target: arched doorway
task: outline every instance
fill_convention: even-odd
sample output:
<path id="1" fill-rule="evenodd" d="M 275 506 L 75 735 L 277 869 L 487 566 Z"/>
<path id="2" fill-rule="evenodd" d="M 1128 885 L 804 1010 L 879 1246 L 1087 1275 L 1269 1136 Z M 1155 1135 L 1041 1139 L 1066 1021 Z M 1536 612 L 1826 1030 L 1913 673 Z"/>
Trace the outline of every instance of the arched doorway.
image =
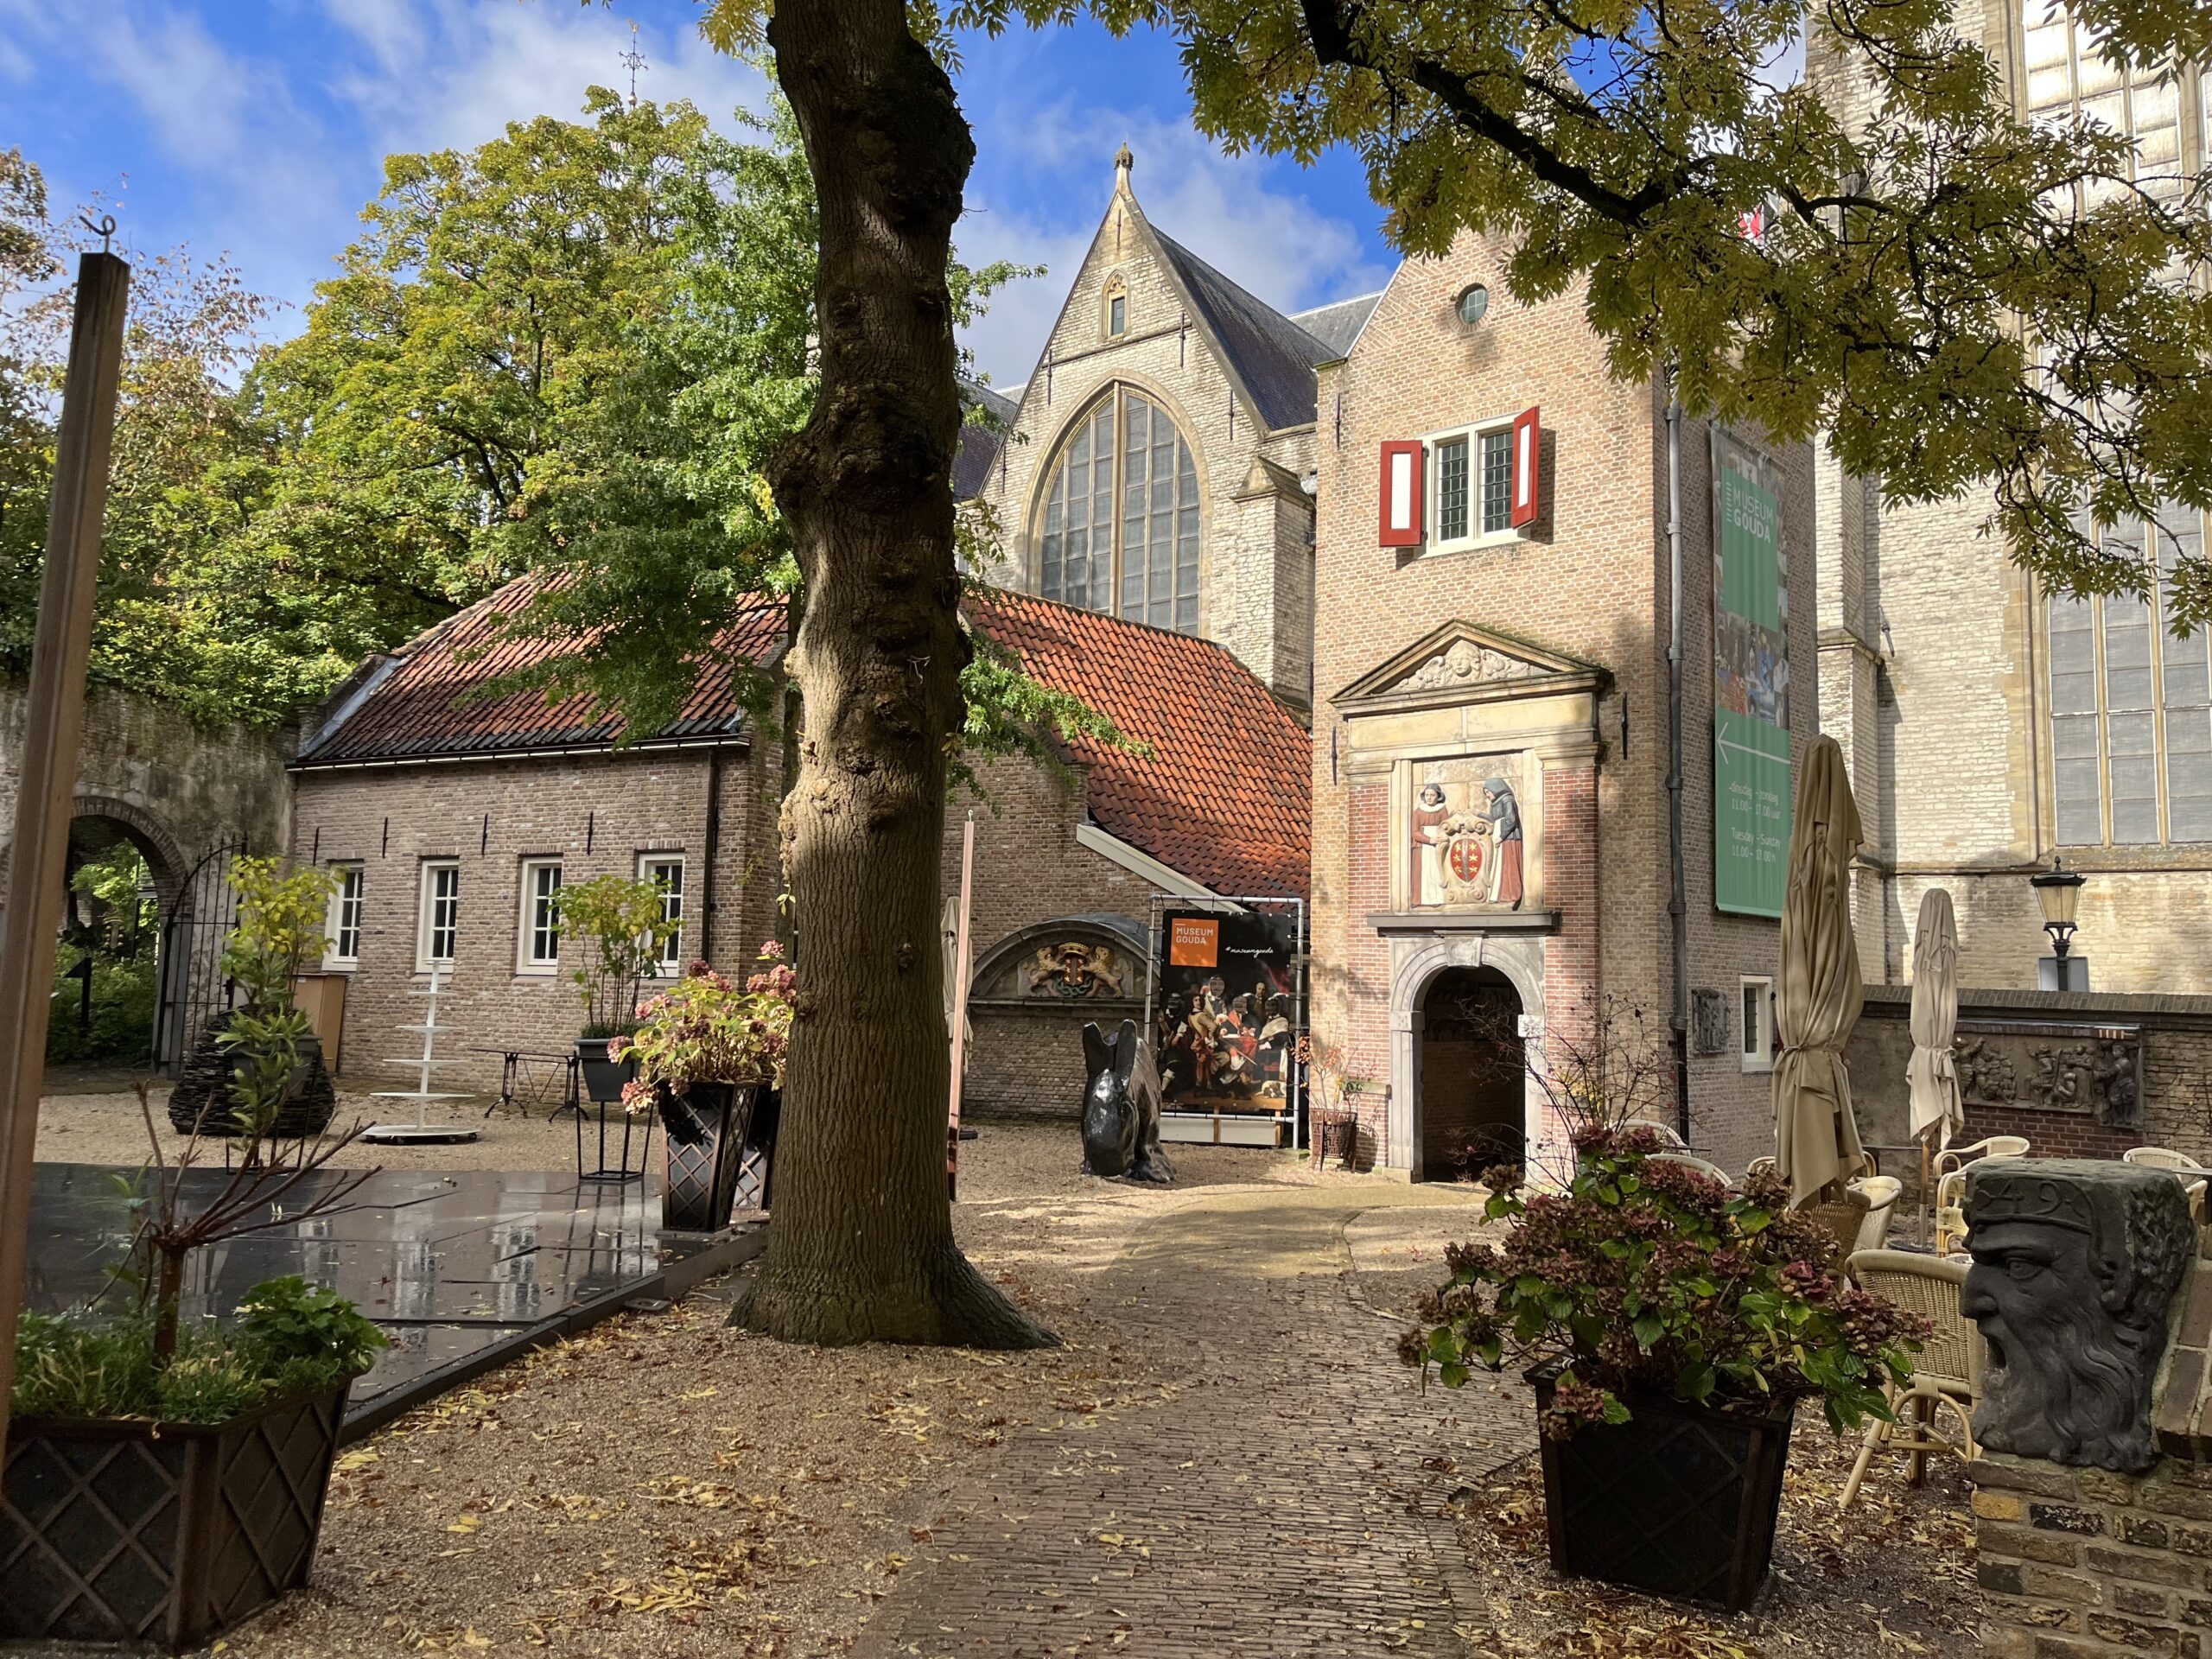
<path id="1" fill-rule="evenodd" d="M 167 838 L 148 835 L 137 823 L 80 804 L 70 827 L 64 870 L 65 891 L 46 1054 L 48 1065 L 145 1065 L 152 1056 L 160 990 L 162 932 L 178 884 Z"/>
<path id="2" fill-rule="evenodd" d="M 1436 973 L 1425 989 L 1420 1011 L 1414 1177 L 1418 1179 L 1452 1179 L 1501 1163 L 1522 1164 L 1525 1144 L 1525 1051 L 1520 1031 L 1521 998 L 1510 980 L 1496 968 L 1454 966 Z"/>

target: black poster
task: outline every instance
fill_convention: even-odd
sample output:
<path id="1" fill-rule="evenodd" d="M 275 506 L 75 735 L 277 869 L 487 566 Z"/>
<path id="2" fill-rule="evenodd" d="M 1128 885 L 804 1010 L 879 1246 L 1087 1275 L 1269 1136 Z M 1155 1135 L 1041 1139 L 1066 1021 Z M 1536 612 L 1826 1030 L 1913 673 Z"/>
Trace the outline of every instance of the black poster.
<path id="1" fill-rule="evenodd" d="M 1287 912 L 1170 911 L 1161 916 L 1154 1039 L 1166 1105 L 1169 1109 L 1278 1113 L 1289 1109 L 1288 1094 L 1294 1083 L 1296 936 L 1294 917 Z"/>

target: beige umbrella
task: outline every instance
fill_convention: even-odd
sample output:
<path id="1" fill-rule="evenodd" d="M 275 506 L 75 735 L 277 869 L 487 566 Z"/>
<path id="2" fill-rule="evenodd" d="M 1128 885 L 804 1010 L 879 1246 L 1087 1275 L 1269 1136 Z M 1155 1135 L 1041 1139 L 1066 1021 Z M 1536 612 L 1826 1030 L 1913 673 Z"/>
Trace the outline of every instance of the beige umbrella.
<path id="1" fill-rule="evenodd" d="M 1941 1150 L 1963 1125 L 1963 1109 L 1953 1052 L 1958 1009 L 1957 956 L 1958 942 L 1953 904 L 1947 890 L 1938 887 L 1925 892 L 1921 904 L 1913 954 L 1910 1025 L 1913 1048 L 1907 1071 L 1911 1135 Z"/>
<path id="2" fill-rule="evenodd" d="M 1821 735 L 1808 745 L 1801 766 L 1789 853 L 1788 884 L 1782 923 L 1777 1023 L 1783 1046 L 1773 1075 L 1777 1167 L 1790 1186 L 1793 1205 L 1802 1205 L 1823 1192 L 1872 1168 L 1861 1148 L 1852 1106 L 1844 1048 L 1862 1009 L 1863 988 L 1849 910 L 1848 867 L 1861 838 L 1861 825 L 1835 740 Z"/>

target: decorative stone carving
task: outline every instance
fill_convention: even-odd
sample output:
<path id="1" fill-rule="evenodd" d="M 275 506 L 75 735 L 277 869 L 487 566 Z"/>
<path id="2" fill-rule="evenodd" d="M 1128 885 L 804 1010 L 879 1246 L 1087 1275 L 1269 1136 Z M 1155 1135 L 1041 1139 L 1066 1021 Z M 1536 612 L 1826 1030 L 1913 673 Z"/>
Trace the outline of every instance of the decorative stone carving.
<path id="1" fill-rule="evenodd" d="M 1128 970 L 1116 951 L 1104 944 L 1089 944 L 1077 938 L 1040 946 L 1024 965 L 1021 973 L 1022 991 L 1027 995 L 1074 1000 L 1126 996 Z"/>
<path id="2" fill-rule="evenodd" d="M 1413 690 L 1434 689 L 1529 677 L 1537 671 L 1531 664 L 1466 639 L 1459 639 L 1410 672 L 1400 682 L 1399 690 Z"/>
<path id="3" fill-rule="evenodd" d="M 1084 1027 L 1083 1039 L 1089 1080 L 1081 1117 L 1085 1171 L 1092 1175 L 1166 1184 L 1173 1174 L 1160 1147 L 1161 1087 L 1154 1059 L 1134 1020 L 1124 1020 L 1110 1044 L 1095 1021 Z"/>
<path id="4" fill-rule="evenodd" d="M 2114 1162 L 1990 1158 L 1969 1166 L 1966 1206 L 1972 1258 L 1961 1305 L 1989 1344 L 1982 1399 L 1974 1419 L 1974 1437 L 1987 1450 L 2134 1474 L 2150 1468 L 2159 1458 L 2151 1423 L 2152 1387 L 2166 1344 L 2168 1308 L 2196 1249 L 2196 1231 L 2182 1188 L 2170 1173 Z"/>
<path id="5" fill-rule="evenodd" d="M 1694 1052 L 1708 1056 L 1727 1052 L 1731 1045 L 1732 1023 L 1727 999 L 1717 989 L 1698 988 L 1692 991 L 1692 1027 Z"/>
<path id="6" fill-rule="evenodd" d="M 2093 1116 L 2105 1127 L 2130 1129 L 2139 1123 L 2143 1038 L 2133 1027 L 2036 1021 L 1961 1021 L 1956 1060 L 1962 1097 L 1966 1103 Z"/>

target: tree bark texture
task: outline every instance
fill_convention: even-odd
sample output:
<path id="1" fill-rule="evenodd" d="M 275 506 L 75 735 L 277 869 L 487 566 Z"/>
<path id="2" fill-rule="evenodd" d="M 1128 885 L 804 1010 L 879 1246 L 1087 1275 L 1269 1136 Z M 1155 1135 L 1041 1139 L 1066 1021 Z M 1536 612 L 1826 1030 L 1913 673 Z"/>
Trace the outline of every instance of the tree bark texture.
<path id="1" fill-rule="evenodd" d="M 804 702 L 798 774 L 782 810 L 785 858 L 797 914 L 802 988 L 785 1088 L 771 1241 L 737 1322 L 789 1339 L 834 1344 L 875 1340 L 1009 1348 L 1053 1341 L 975 1270 L 953 1242 L 944 1148 L 950 1077 L 941 987 L 940 870 L 947 751 L 963 717 L 958 678 L 967 652 L 958 625 L 951 469 L 961 418 L 946 265 L 974 146 L 948 76 L 909 32 L 899 0 L 779 0 L 767 29 L 780 80 L 800 127 L 820 200 L 819 389 L 810 421 L 772 461 L 772 485 L 795 543 L 807 599 L 787 664 Z"/>

